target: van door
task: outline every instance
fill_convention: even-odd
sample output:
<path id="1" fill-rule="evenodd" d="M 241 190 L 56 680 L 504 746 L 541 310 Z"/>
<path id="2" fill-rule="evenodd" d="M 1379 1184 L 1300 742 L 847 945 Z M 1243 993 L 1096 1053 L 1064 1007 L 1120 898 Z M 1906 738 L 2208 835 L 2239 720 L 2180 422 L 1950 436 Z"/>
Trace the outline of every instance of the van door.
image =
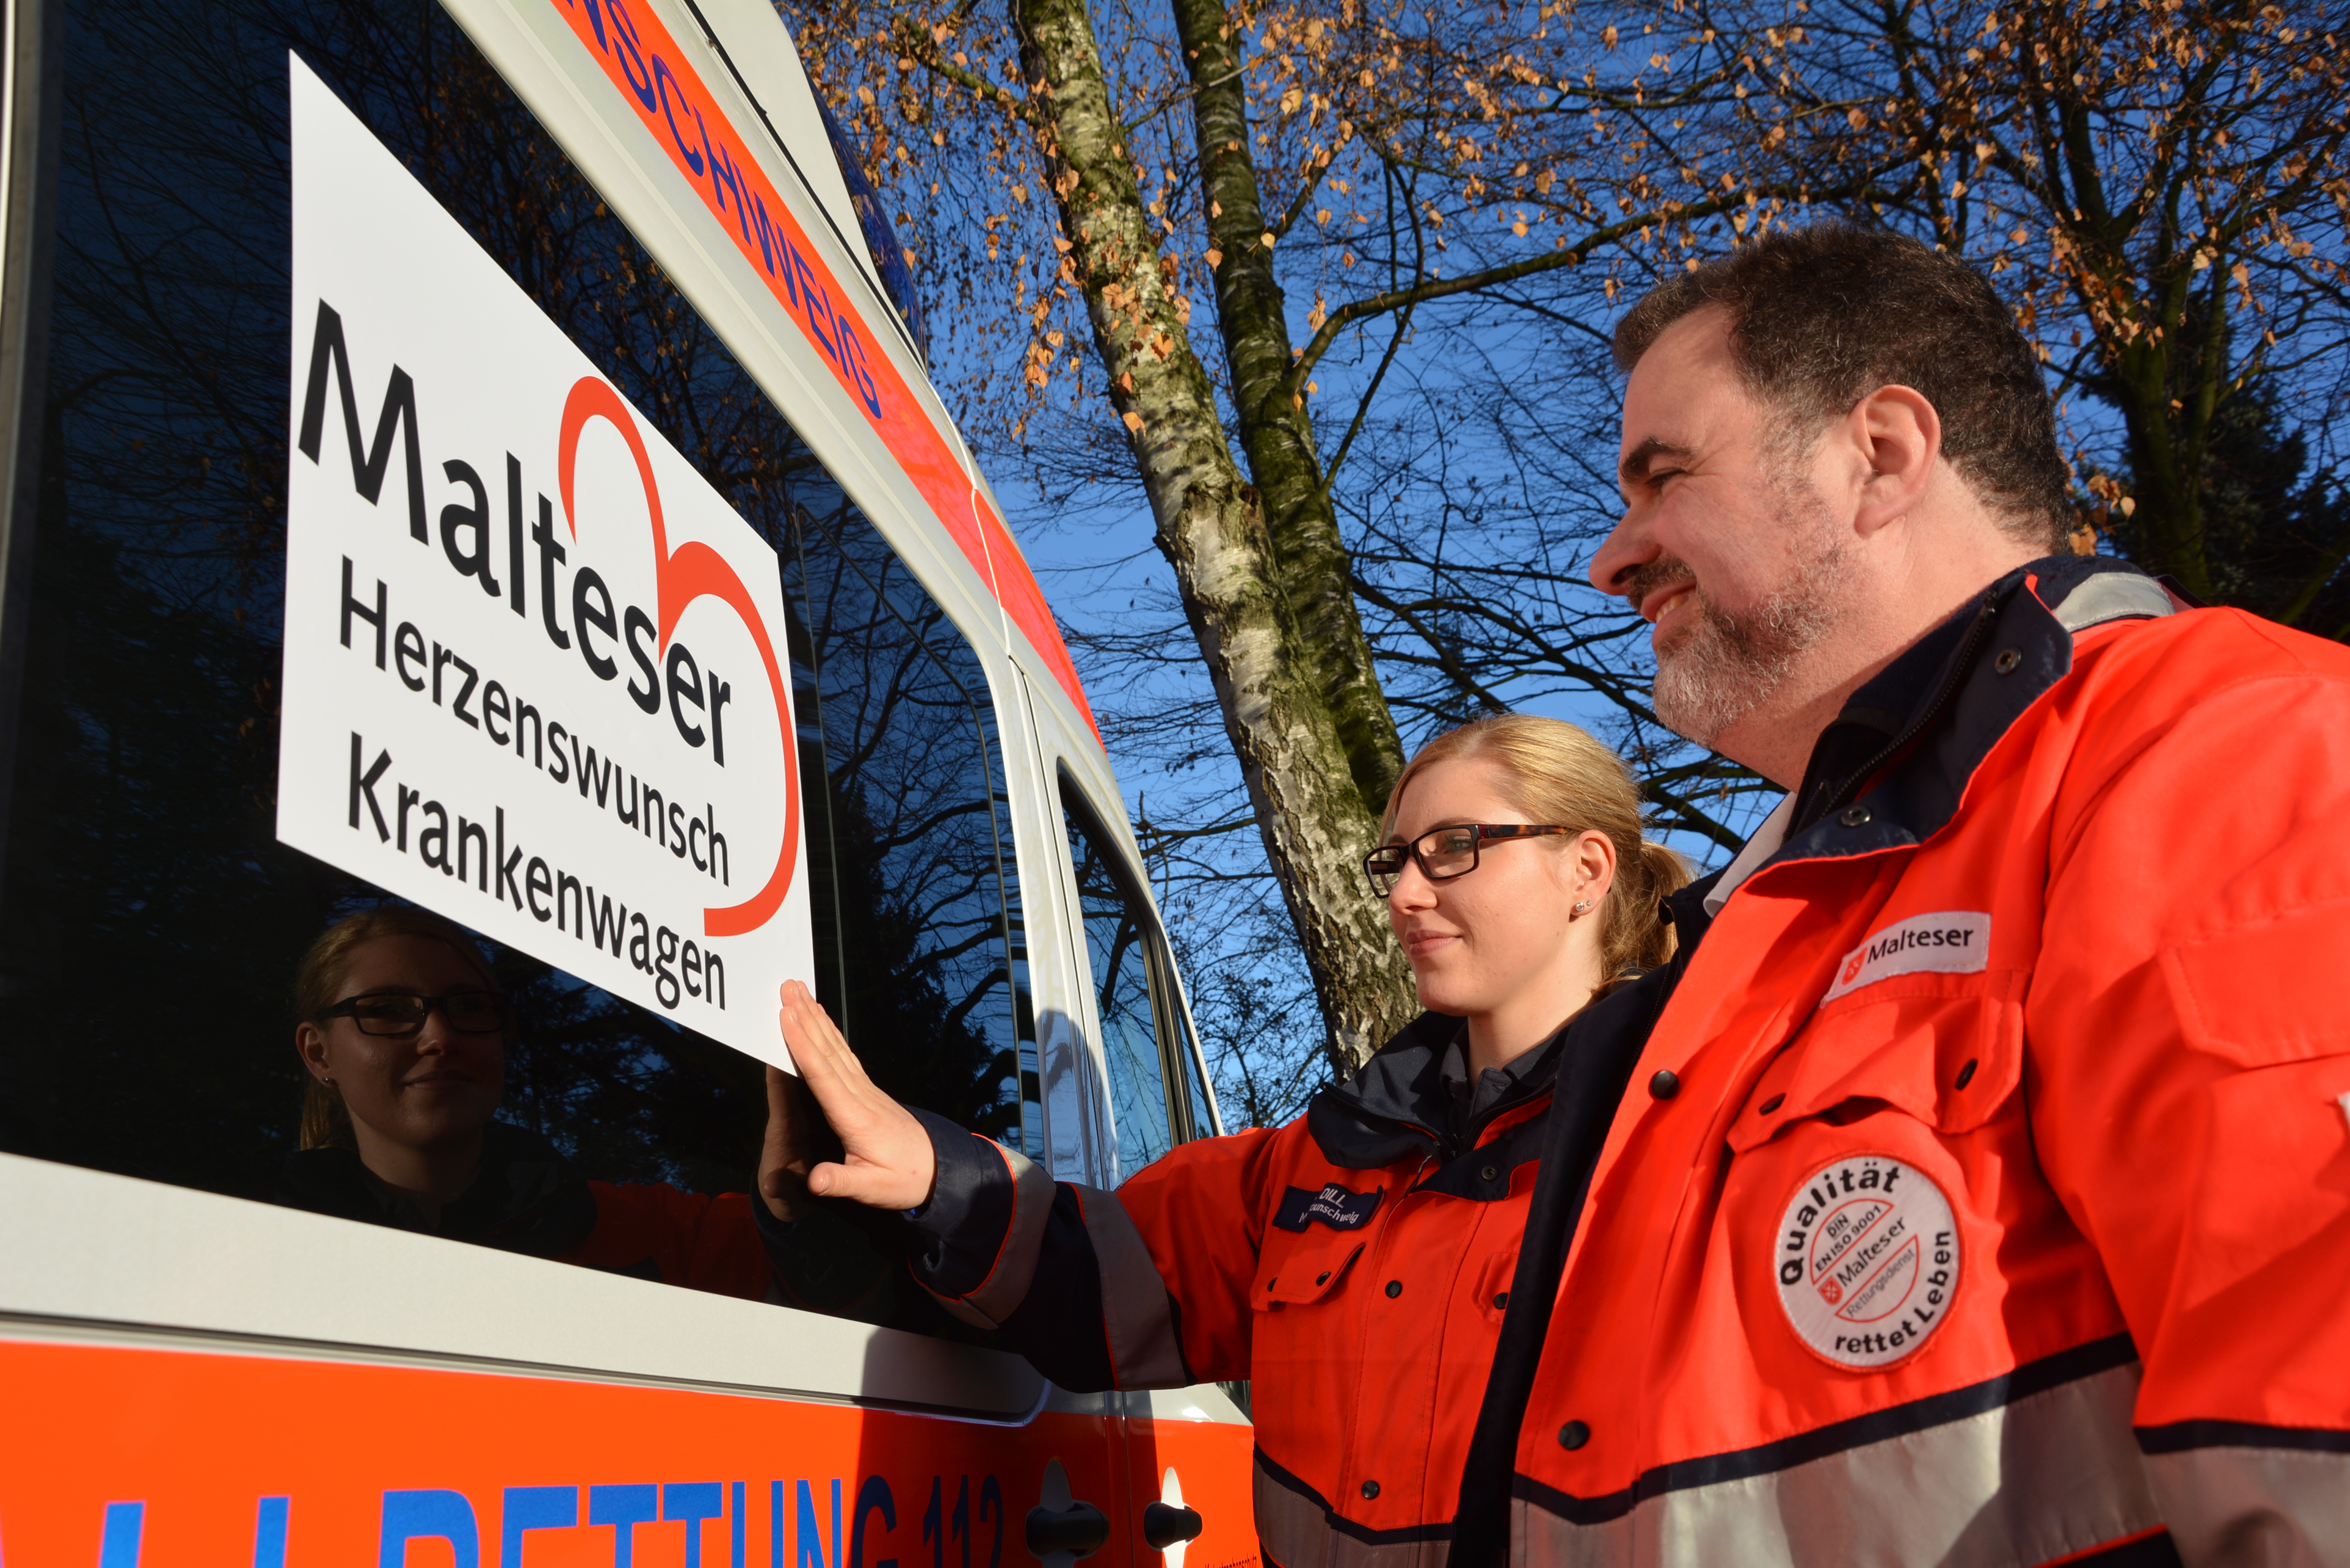
<path id="1" fill-rule="evenodd" d="M 1079 969 L 1087 981 L 1084 1012 L 1101 1054 L 1118 1180 L 1163 1156 L 1178 1144 L 1219 1131 L 1201 1054 L 1162 929 L 1139 881 L 1138 858 L 1068 766 L 1056 766 L 1072 899 L 1082 943 Z M 1253 1501 L 1242 1477 L 1253 1448 L 1244 1407 L 1245 1386 L 1205 1384 L 1183 1389 L 1133 1391 L 1120 1396 L 1120 1423 L 1128 1523 L 1146 1554 L 1156 1551 L 1174 1568 L 1197 1551 L 1203 1563 L 1227 1563 L 1255 1550 Z"/>
<path id="2" fill-rule="evenodd" d="M 0 761 L 0 1558 L 126 1568 L 251 1553 L 256 1567 L 372 1561 L 387 1568 L 844 1568 L 1020 1563 L 1040 1501 L 1111 1496 L 1115 1429 L 1101 1398 L 1068 1397 L 931 1314 L 850 1217 L 833 1215 L 782 1270 L 753 1183 L 768 1116 L 774 972 L 811 977 L 881 1080 L 910 1101 L 1041 1148 L 1023 1060 L 1024 961 L 1004 776 L 1034 749 L 991 700 L 1004 658 L 975 578 L 901 511 L 874 512 L 887 452 L 843 446 L 839 387 L 749 369 L 795 331 L 634 113 L 607 117 L 592 175 L 468 33 L 428 0 L 68 0 L 14 9 L 9 106 L 7 300 L 0 355 L 21 387 L 0 640 L 14 730 Z M 580 109 L 610 85 L 572 17 L 587 15 L 707 168 L 724 138 L 682 11 L 645 0 L 517 0 L 501 12 Z M 455 981 L 358 983 L 362 958 L 422 950 Z M 820 232 L 801 261 L 823 265 L 836 351 L 858 308 Z"/>

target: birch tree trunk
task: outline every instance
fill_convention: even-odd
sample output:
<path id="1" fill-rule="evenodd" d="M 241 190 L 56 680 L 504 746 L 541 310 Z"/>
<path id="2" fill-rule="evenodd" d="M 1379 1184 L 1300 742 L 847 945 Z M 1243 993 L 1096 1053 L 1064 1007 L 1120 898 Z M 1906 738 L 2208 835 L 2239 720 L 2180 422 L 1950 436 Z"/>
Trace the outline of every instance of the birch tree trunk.
<path id="1" fill-rule="evenodd" d="M 1081 291 L 1101 355 L 1189 622 L 1202 649 L 1267 851 L 1306 955 L 1339 1070 L 1352 1068 L 1419 1011 L 1409 971 L 1362 871 L 1401 753 L 1372 670 L 1334 520 L 1324 532 L 1298 496 L 1318 491 L 1310 431 L 1300 419 L 1263 434 L 1268 468 L 1288 508 L 1280 524 L 1268 524 L 1266 499 L 1240 472 L 1207 375 L 1188 337 L 1188 313 L 1140 192 L 1124 127 L 1112 110 L 1086 0 L 1014 0 L 1024 75 L 1061 215 L 1064 277 Z M 1286 370 L 1285 330 L 1270 369 L 1260 369 L 1265 313 L 1280 323 L 1278 290 L 1243 312 L 1252 369 L 1244 399 Z"/>
<path id="2" fill-rule="evenodd" d="M 1172 0 L 1191 84 L 1196 141 L 1216 264 L 1217 323 L 1222 339 L 1241 441 L 1265 513 L 1278 580 L 1298 624 L 1365 805 L 1380 814 L 1405 760 L 1357 612 L 1348 554 L 1341 537 L 1306 408 L 1291 389 L 1294 353 L 1285 316 L 1285 296 L 1274 273 L 1274 234 L 1284 225 L 1263 213 L 1250 134 L 1243 63 L 1223 0 Z"/>

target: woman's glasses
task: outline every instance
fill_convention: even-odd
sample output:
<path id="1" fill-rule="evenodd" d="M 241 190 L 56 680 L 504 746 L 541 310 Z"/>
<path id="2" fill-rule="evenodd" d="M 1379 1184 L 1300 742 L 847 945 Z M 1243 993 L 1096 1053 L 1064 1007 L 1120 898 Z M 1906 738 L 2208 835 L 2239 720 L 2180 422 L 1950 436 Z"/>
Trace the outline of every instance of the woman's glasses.
<path id="1" fill-rule="evenodd" d="M 1559 826 L 1500 825 L 1471 824 L 1438 827 L 1408 843 L 1384 846 L 1364 857 L 1365 869 L 1375 893 L 1381 898 L 1388 897 L 1408 863 L 1416 862 L 1430 881 L 1451 879 L 1467 874 L 1478 867 L 1482 842 L 1576 833 L 1583 830 Z"/>
<path id="2" fill-rule="evenodd" d="M 508 1018 L 508 1002 L 502 992 L 482 989 L 454 991 L 437 997 L 405 992 L 377 992 L 349 998 L 321 1012 L 317 1021 L 322 1023 L 338 1016 L 349 1016 L 364 1034 L 403 1038 L 420 1033 L 432 1010 L 439 1008 L 452 1031 L 469 1033 L 491 1033 L 504 1029 Z"/>

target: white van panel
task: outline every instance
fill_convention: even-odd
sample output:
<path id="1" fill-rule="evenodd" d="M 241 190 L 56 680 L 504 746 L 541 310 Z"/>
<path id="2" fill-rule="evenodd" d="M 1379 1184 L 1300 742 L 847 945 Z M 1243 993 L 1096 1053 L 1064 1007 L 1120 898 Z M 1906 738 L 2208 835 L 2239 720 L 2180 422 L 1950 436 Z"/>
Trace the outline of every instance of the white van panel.
<path id="1" fill-rule="evenodd" d="M 647 1381 L 903 1408 L 990 1421 L 1024 1421 L 1041 1407 L 1045 1383 L 1021 1357 L 802 1312 L 579 1268 L 550 1268 L 544 1260 L 45 1161 L 0 1154 L 0 1315 L 183 1331 L 267 1345 L 273 1355 L 307 1343 L 338 1363 L 382 1356 L 602 1381 Z"/>

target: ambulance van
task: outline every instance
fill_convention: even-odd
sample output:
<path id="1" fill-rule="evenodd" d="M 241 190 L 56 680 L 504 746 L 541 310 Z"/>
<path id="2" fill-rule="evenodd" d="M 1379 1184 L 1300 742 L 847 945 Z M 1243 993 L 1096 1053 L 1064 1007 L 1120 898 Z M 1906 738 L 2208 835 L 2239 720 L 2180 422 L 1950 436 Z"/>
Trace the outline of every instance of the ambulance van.
<path id="1" fill-rule="evenodd" d="M 1102 1188 L 1218 1122 L 1184 1000 L 1095 721 L 1052 614 L 926 369 L 957 322 L 922 317 L 889 218 L 764 0 L 7 0 L 0 46 L 0 1546 L 7 1568 L 990 1568 L 1081 1561 L 1220 1568 L 1255 1561 L 1244 1385 L 1108 1396 L 1063 1390 L 934 1309 L 895 1272 L 837 1291 L 889 1244 L 852 1213 L 762 1223 L 755 1193 L 784 981 L 811 984 L 885 1088 Z M 479 1159 L 461 1193 L 393 1180 L 374 1113 L 296 1047 L 303 1009 L 390 1052 L 464 1036 L 473 1067 L 386 1082 L 474 1095 L 472 1130 L 400 1157 Z M 296 1004 L 320 939 L 353 919 L 454 921 L 492 983 Z"/>

